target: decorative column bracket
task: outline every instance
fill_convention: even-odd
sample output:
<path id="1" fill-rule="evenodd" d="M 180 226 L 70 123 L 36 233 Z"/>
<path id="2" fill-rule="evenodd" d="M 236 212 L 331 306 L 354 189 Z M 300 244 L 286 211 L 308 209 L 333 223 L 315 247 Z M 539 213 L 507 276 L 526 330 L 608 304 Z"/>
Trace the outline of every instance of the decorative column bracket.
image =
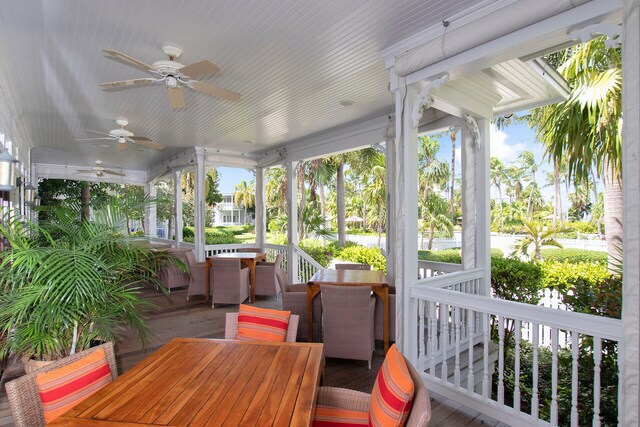
<path id="1" fill-rule="evenodd" d="M 438 88 L 448 81 L 449 77 L 449 73 L 443 73 L 429 81 L 420 92 L 418 97 L 413 106 L 411 113 L 411 122 L 414 129 L 418 128 L 420 120 L 424 111 L 433 105 L 434 101 L 430 94 L 432 90 Z"/>
<path id="2" fill-rule="evenodd" d="M 479 127 L 475 118 L 469 114 L 465 114 L 463 118 L 467 129 L 469 131 L 472 138 L 474 148 L 479 151 L 481 147 L 480 132 Z"/>
<path id="3" fill-rule="evenodd" d="M 604 41 L 607 48 L 615 48 L 617 45 L 622 44 L 621 36 L 622 30 L 622 26 L 618 24 L 607 23 L 601 22 L 602 23 L 593 24 L 568 33 L 571 36 L 575 37 L 583 43 L 588 42 L 594 38 L 602 36 L 607 36 L 607 40 Z"/>

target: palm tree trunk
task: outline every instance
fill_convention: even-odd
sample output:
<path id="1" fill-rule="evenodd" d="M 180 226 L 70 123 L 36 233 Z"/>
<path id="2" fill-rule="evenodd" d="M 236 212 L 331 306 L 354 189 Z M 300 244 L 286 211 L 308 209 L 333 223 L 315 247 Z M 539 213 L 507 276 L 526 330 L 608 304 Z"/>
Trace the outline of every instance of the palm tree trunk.
<path id="1" fill-rule="evenodd" d="M 170 240 L 172 240 L 173 236 L 173 229 L 172 225 L 173 221 L 173 217 L 170 217 L 168 220 L 168 225 L 167 238 Z"/>
<path id="2" fill-rule="evenodd" d="M 90 218 L 90 183 L 86 181 L 83 183 L 81 195 L 81 221 L 88 221 Z"/>
<path id="3" fill-rule="evenodd" d="M 366 205 L 366 201 L 367 200 L 363 199 L 363 213 L 362 211 L 363 217 L 362 228 L 363 232 L 366 232 L 366 214 L 367 210 Z"/>
<path id="4" fill-rule="evenodd" d="M 346 242 L 345 227 L 345 211 L 344 188 L 344 163 L 340 162 L 337 167 L 336 182 L 337 215 L 338 237 L 338 243 L 339 247 L 344 247 Z"/>
<path id="5" fill-rule="evenodd" d="M 378 241 L 377 245 L 379 249 L 381 245 L 381 232 L 382 228 L 381 223 L 382 220 L 381 215 L 381 209 L 382 208 L 378 207 L 378 218 L 377 225 L 378 237 Z"/>
<path id="6" fill-rule="evenodd" d="M 318 187 L 318 192 L 320 204 L 321 215 L 324 219 L 326 215 L 326 202 L 323 185 L 321 183 Z"/>
<path id="7" fill-rule="evenodd" d="M 432 221 L 430 225 L 429 235 L 428 246 L 428 250 L 432 250 L 432 246 L 434 237 L 434 224 Z"/>
<path id="8" fill-rule="evenodd" d="M 558 216 L 559 210 L 558 212 L 558 207 L 560 200 L 560 194 L 559 171 L 559 166 L 557 162 L 554 162 L 554 188 L 555 192 L 554 207 L 554 211 L 552 225 L 555 229 L 556 225 L 556 221 Z"/>
<path id="9" fill-rule="evenodd" d="M 604 206 L 605 230 L 605 235 L 607 243 L 607 249 L 609 265 L 609 269 L 611 270 L 616 259 L 620 259 L 620 251 L 622 247 L 622 231 L 623 207 L 622 184 L 619 180 L 614 177 L 609 161 L 607 160 L 604 165 L 603 182 Z"/>

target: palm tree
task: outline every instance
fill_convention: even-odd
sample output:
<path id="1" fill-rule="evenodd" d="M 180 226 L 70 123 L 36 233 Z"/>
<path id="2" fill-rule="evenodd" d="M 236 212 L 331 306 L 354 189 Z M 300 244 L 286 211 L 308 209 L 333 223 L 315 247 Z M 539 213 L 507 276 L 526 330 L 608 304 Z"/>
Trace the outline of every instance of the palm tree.
<path id="1" fill-rule="evenodd" d="M 586 182 L 594 169 L 596 176 L 603 181 L 605 222 L 605 230 L 610 260 L 617 255 L 617 246 L 622 239 L 621 127 L 622 119 L 622 99 L 621 48 L 607 48 L 603 37 L 565 50 L 561 56 L 562 64 L 559 70 L 573 87 L 570 98 L 561 103 L 532 111 L 532 121 L 537 127 L 538 139 L 546 145 L 546 155 L 554 161 L 566 161 L 569 178 L 575 183 Z"/>
<path id="2" fill-rule="evenodd" d="M 497 188 L 498 192 L 498 202 L 499 210 L 502 211 L 502 183 L 508 182 L 508 178 L 506 169 L 503 163 L 496 157 L 491 157 L 490 162 L 490 173 L 491 185 L 493 185 Z M 499 223 L 499 230 L 501 233 L 504 225 L 504 217 L 500 214 L 501 221 Z"/>
<path id="3" fill-rule="evenodd" d="M 371 168 L 372 177 L 372 181 L 364 190 L 364 197 L 373 208 L 377 215 L 375 227 L 378 233 L 378 248 L 381 244 L 381 233 L 383 229 L 383 216 L 385 215 L 386 189 L 386 169 L 384 156 L 380 155 L 377 161 L 378 163 Z"/>
<path id="4" fill-rule="evenodd" d="M 524 255 L 525 257 L 529 257 L 529 247 L 534 244 L 534 260 L 542 260 L 541 250 L 543 246 L 554 246 L 562 249 L 564 247 L 555 239 L 555 235 L 560 232 L 566 231 L 565 227 L 544 227 L 543 224 L 538 221 L 530 219 L 524 221 L 525 236 L 514 244 L 514 249 L 511 255 L 513 256 Z"/>
<path id="5" fill-rule="evenodd" d="M 421 200 L 420 205 L 422 212 L 422 218 L 423 237 L 426 230 L 429 234 L 428 249 L 431 250 L 436 230 L 437 231 L 445 232 L 448 236 L 452 236 L 454 225 L 449 216 L 448 215 L 449 210 L 448 201 L 434 193 L 430 193 L 426 199 Z"/>
<path id="6" fill-rule="evenodd" d="M 266 188 L 266 203 L 269 208 L 275 208 L 277 215 L 286 213 L 287 195 L 287 181 L 286 170 L 282 167 L 274 167 L 267 170 L 266 175 L 267 179 Z"/>
<path id="7" fill-rule="evenodd" d="M 538 166 L 534 154 L 530 151 L 523 151 L 518 158 L 518 163 L 523 174 L 523 179 L 529 182 L 529 194 L 527 208 L 527 212 L 531 217 L 533 214 L 532 205 L 534 192 L 537 190 L 536 174 Z"/>
<path id="8" fill-rule="evenodd" d="M 247 223 L 247 209 L 254 207 L 255 203 L 255 182 L 251 181 L 248 185 L 244 179 L 235 188 L 234 203 L 238 206 L 243 206 L 244 210 L 244 214 L 245 224 Z"/>

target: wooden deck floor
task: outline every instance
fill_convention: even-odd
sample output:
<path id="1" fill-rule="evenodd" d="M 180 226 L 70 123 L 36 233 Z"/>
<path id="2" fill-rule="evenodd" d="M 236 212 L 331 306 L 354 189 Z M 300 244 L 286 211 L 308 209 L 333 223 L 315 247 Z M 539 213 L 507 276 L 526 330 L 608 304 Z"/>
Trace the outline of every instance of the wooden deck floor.
<path id="1" fill-rule="evenodd" d="M 167 296 L 151 291 L 145 292 L 145 297 L 157 305 L 156 309 L 149 313 L 149 320 L 154 336 L 144 349 L 135 335 L 121 337 L 116 346 L 119 373 L 126 371 L 174 337 L 222 338 L 224 334 L 224 320 L 226 312 L 237 311 L 237 306 L 223 306 L 212 310 L 202 299 L 186 300 L 186 291 L 178 290 Z M 333 359 L 327 359 L 325 373 L 325 385 L 348 388 L 367 392 L 371 391 L 379 368 L 383 360 L 382 342 L 378 342 L 371 370 L 367 369 L 367 362 Z M 504 426 L 504 424 L 434 393 L 431 393 L 433 413 L 430 426 Z M 14 425 L 3 384 L 0 393 L 0 427 Z M 23 374 L 21 363 L 11 363 L 2 378 L 2 383 Z M 281 303 L 273 298 L 258 299 L 257 304 L 262 307 L 271 308 L 281 308 Z"/>

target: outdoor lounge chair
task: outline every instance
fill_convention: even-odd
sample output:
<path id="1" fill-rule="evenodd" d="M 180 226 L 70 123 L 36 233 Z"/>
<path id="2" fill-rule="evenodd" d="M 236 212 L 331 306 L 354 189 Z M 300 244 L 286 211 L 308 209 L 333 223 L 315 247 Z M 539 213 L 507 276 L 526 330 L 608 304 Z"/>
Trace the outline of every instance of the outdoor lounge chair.
<path id="1" fill-rule="evenodd" d="M 158 281 L 171 292 L 172 289 L 177 288 L 185 287 L 189 286 L 190 278 L 189 272 L 183 270 L 173 263 L 163 266 L 158 273 Z M 175 248 L 168 251 L 181 261 L 187 264 L 188 262 L 185 254 L 192 251 L 189 249 L 175 249 Z"/>
<path id="2" fill-rule="evenodd" d="M 54 370 L 70 364 L 80 359 L 99 348 L 103 348 L 111 371 L 112 378 L 116 379 L 118 374 L 115 356 L 112 342 L 108 342 L 99 346 L 88 349 L 49 364 L 42 368 L 9 382 L 5 385 L 9 402 L 13 415 L 13 419 L 16 427 L 38 427 L 46 425 L 36 382 L 36 376 L 40 373 Z"/>
<path id="3" fill-rule="evenodd" d="M 348 389 L 332 387 L 318 387 L 317 405 L 326 406 L 354 411 L 369 412 L 371 398 L 370 394 Z M 431 418 L 431 405 L 428 391 L 418 371 L 413 367 L 409 361 L 405 358 L 406 364 L 414 384 L 414 394 L 412 407 L 407 420 L 405 427 L 427 427 Z"/>
<path id="4" fill-rule="evenodd" d="M 257 262 L 255 270 L 255 295 L 271 296 L 275 295 L 277 298 L 281 291 L 277 281 L 275 272 L 276 266 L 280 267 L 284 255 L 280 252 L 273 263 L 267 262 Z"/>
<path id="5" fill-rule="evenodd" d="M 276 277 L 282 293 L 282 300 L 283 310 L 287 310 L 299 316 L 297 339 L 301 341 L 307 341 L 308 330 L 307 290 L 307 284 L 289 284 L 286 273 L 278 265 L 276 268 Z M 319 297 L 316 297 L 313 302 L 313 335 L 314 339 L 320 339 L 322 335 L 321 320 L 321 302 Z"/>
<path id="6" fill-rule="evenodd" d="M 225 339 L 236 339 L 237 332 L 238 328 L 238 313 L 226 313 L 225 326 Z M 285 341 L 288 342 L 296 342 L 297 330 L 298 330 L 299 316 L 292 314 L 289 319 L 289 325 L 288 323 L 287 333 Z"/>
<path id="7" fill-rule="evenodd" d="M 326 357 L 361 360 L 366 360 L 370 369 L 373 352 L 375 348 L 374 333 L 374 322 L 375 298 L 372 294 L 370 287 L 360 286 L 338 286 L 321 284 L 322 317 L 323 340 Z"/>
<path id="8" fill-rule="evenodd" d="M 216 304 L 240 304 L 249 297 L 249 286 L 250 272 L 249 268 L 242 268 L 240 259 L 211 258 L 212 263 L 210 271 L 210 276 L 212 292 L 212 308 Z"/>

